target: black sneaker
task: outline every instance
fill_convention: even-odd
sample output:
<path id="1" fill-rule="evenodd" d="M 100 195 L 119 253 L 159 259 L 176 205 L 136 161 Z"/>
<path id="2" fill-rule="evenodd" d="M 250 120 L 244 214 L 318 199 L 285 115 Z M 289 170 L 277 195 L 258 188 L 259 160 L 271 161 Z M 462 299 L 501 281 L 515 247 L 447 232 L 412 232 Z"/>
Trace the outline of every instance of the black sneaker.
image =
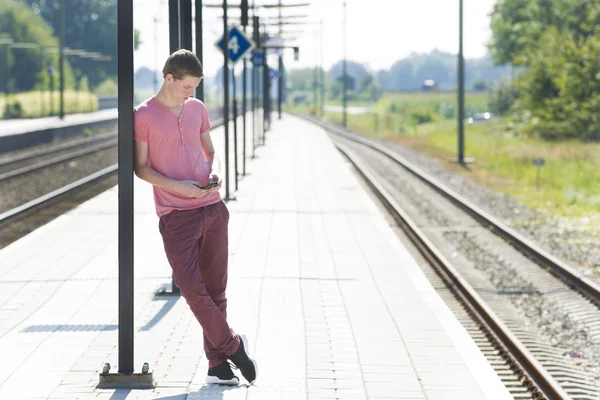
<path id="1" fill-rule="evenodd" d="M 239 384 L 239 379 L 232 371 L 228 361 L 226 361 L 214 367 L 208 369 L 208 375 L 206 379 L 206 383 L 211 383 L 225 385 L 230 385 L 235 386 Z"/>
<path id="2" fill-rule="evenodd" d="M 253 383 L 257 376 L 257 366 L 256 361 L 249 357 L 248 350 L 248 343 L 247 339 L 245 335 L 237 335 L 240 341 L 240 345 L 236 352 L 228 357 L 235 365 L 241 372 L 243 376 L 249 383 Z"/>

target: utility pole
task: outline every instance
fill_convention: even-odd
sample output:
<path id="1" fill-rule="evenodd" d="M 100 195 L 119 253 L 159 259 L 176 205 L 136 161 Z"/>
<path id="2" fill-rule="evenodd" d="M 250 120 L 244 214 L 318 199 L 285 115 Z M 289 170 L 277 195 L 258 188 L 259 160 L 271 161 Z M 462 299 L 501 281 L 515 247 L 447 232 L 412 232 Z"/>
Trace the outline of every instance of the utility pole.
<path id="1" fill-rule="evenodd" d="M 343 84 L 342 104 L 343 112 L 343 127 L 347 129 L 347 94 L 346 96 L 347 88 L 347 72 L 346 49 L 346 0 L 344 0 L 343 5 L 343 76 L 342 74 Z"/>
<path id="2" fill-rule="evenodd" d="M 59 20 L 60 52 L 59 59 L 60 87 L 60 104 L 59 115 L 60 119 L 64 118 L 65 111 L 64 106 L 64 83 L 65 85 L 64 76 L 64 58 L 65 36 L 65 13 L 66 13 L 64 0 L 60 0 Z"/>
<path id="3" fill-rule="evenodd" d="M 223 72 L 224 96 L 223 111 L 223 115 L 225 135 L 225 200 L 229 201 L 229 120 L 229 70 L 228 66 L 229 52 L 229 37 L 227 15 L 227 0 L 223 0 L 223 53 L 224 57 Z"/>
<path id="4" fill-rule="evenodd" d="M 282 50 L 279 50 L 278 63 L 278 76 L 279 74 L 278 81 L 278 119 L 281 120 L 282 116 L 282 108 L 283 86 L 283 63 Z M 278 10 L 279 14 L 279 36 L 281 40 L 283 35 L 282 32 L 282 2 L 283 1 L 279 0 L 279 6 Z"/>
<path id="5" fill-rule="evenodd" d="M 459 43 L 458 66 L 458 162 L 463 166 L 465 162 L 464 157 L 464 68 L 463 45 L 463 0 L 459 0 Z"/>
<path id="6" fill-rule="evenodd" d="M 158 32 L 157 28 L 158 22 L 158 18 L 156 15 L 153 20 L 154 24 L 154 68 L 158 67 L 157 55 L 158 49 L 157 51 L 158 44 L 157 46 L 158 40 Z M 153 90 L 155 94 L 157 93 L 158 89 L 158 83 L 157 70 L 153 70 Z"/>
<path id="7" fill-rule="evenodd" d="M 252 154 L 252 158 L 256 158 L 255 151 L 257 146 L 256 139 L 258 118 L 257 116 L 259 108 L 259 94 L 258 90 L 259 82 L 258 67 L 257 69 L 256 63 L 253 63 L 252 70 L 252 87 L 253 121 Z M 257 48 L 257 52 L 261 52 L 260 38 L 260 34 L 259 30 L 260 24 L 259 18 L 256 14 L 253 1 L 253 39 L 256 44 Z"/>
<path id="8" fill-rule="evenodd" d="M 236 83 L 236 77 L 235 73 L 236 65 L 232 65 L 232 83 L 233 91 L 232 95 L 233 99 L 233 110 L 232 108 L 233 116 L 233 120 L 234 142 L 234 174 L 235 190 L 238 190 L 238 139 L 237 130 L 237 106 Z"/>
<path id="9" fill-rule="evenodd" d="M 192 0 L 179 0 L 180 33 L 180 47 L 189 51 L 193 51 L 192 40 Z"/>
<path id="10" fill-rule="evenodd" d="M 246 114 L 247 92 L 247 61 L 245 56 L 243 62 L 243 72 L 242 79 L 243 83 L 242 106 L 242 114 L 243 134 L 242 157 L 243 157 L 242 164 L 242 176 L 246 176 Z M 248 0 L 241 0 L 241 20 L 244 34 L 248 33 L 247 32 L 248 18 Z"/>
<path id="11" fill-rule="evenodd" d="M 202 0 L 195 0 L 195 53 L 204 68 L 203 59 L 203 22 L 202 11 L 203 7 Z M 202 80 L 196 90 L 196 98 L 204 102 L 204 80 Z"/>
<path id="12" fill-rule="evenodd" d="M 179 4 L 179 0 L 169 0 L 169 50 L 171 54 L 179 49 L 180 43 L 180 30 L 179 26 L 180 16 L 179 18 L 180 11 Z"/>
<path id="13" fill-rule="evenodd" d="M 323 29 L 323 19 L 320 22 L 320 38 L 321 50 L 320 65 L 321 71 L 320 69 L 321 80 L 320 78 L 321 85 L 320 90 L 321 100 L 320 104 L 321 110 L 321 117 L 324 117 L 325 109 L 325 82 L 324 65 L 323 67 L 324 59 L 324 52 Z"/>
<path id="14" fill-rule="evenodd" d="M 313 108 L 315 116 L 318 112 L 317 108 L 318 106 L 318 93 L 317 95 L 318 89 L 318 50 L 317 46 L 318 40 L 317 32 L 315 29 L 314 35 L 315 43 L 314 52 L 314 56 L 315 64 L 313 70 Z"/>

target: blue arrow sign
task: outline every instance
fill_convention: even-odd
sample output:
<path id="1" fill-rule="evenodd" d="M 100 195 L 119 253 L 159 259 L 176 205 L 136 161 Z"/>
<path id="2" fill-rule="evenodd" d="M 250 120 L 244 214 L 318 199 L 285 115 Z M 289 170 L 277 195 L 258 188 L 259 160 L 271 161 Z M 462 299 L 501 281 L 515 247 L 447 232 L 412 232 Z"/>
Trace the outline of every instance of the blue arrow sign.
<path id="1" fill-rule="evenodd" d="M 229 31 L 229 41 L 228 45 L 229 53 L 229 58 L 230 62 L 234 64 L 242 58 L 248 51 L 252 49 L 255 45 L 252 40 L 245 36 L 243 32 L 236 27 L 232 27 Z M 215 44 L 222 53 L 224 50 L 223 40 L 223 36 L 215 43 Z"/>
<path id="2" fill-rule="evenodd" d="M 256 67 L 260 67 L 264 66 L 264 53 L 262 52 L 253 51 L 252 60 L 254 66 Z"/>

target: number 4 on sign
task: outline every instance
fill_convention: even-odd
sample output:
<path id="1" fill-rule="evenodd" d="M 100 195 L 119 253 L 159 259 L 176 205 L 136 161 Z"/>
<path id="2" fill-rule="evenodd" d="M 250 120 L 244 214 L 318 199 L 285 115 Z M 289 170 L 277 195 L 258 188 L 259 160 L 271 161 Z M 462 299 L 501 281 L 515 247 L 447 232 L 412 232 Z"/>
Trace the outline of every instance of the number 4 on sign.
<path id="1" fill-rule="evenodd" d="M 238 43 L 238 37 L 236 36 L 234 36 L 230 38 L 228 45 L 228 49 L 232 51 L 234 53 L 233 54 L 237 55 L 239 51 L 240 47 Z"/>
<path id="2" fill-rule="evenodd" d="M 241 30 L 236 27 L 230 29 L 228 36 L 227 50 L 229 54 L 229 62 L 233 64 L 240 60 L 243 56 L 254 48 L 254 44 Z M 215 44 L 222 53 L 224 50 L 224 40 L 222 36 Z"/>

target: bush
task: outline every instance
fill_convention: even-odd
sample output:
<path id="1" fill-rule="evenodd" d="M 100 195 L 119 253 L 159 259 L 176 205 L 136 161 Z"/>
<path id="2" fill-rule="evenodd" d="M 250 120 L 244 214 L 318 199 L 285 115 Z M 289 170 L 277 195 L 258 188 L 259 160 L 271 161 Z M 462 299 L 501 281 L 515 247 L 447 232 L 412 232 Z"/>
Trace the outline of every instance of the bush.
<path id="1" fill-rule="evenodd" d="M 511 111 L 514 104 L 518 96 L 518 92 L 509 82 L 505 81 L 501 81 L 498 86 L 490 91 L 489 96 L 489 106 L 491 112 L 497 115 L 506 115 Z"/>
<path id="2" fill-rule="evenodd" d="M 456 116 L 456 108 L 455 104 L 444 102 L 442 102 L 437 104 L 436 109 L 436 113 L 437 113 L 447 119 L 455 118 Z"/>
<path id="3" fill-rule="evenodd" d="M 18 119 L 23 117 L 23 108 L 21 104 L 18 100 L 13 100 L 5 104 L 4 113 L 4 118 L 7 119 Z"/>
<path id="4" fill-rule="evenodd" d="M 94 92 L 98 95 L 117 95 L 118 93 L 118 84 L 113 79 L 109 78 L 107 79 L 97 86 Z"/>
<path id="5" fill-rule="evenodd" d="M 433 121 L 433 117 L 430 111 L 426 109 L 416 109 L 410 111 L 409 117 L 412 123 L 416 125 L 432 122 Z"/>

